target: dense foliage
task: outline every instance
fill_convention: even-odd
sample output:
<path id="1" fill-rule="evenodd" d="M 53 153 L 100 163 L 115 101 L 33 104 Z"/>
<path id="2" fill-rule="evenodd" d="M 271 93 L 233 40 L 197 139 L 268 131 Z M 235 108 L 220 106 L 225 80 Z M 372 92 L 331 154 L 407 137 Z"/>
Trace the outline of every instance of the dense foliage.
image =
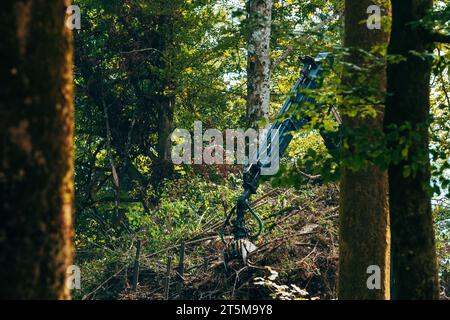
<path id="1" fill-rule="evenodd" d="M 177 253 L 176 245 L 194 239 L 206 229 L 216 230 L 241 190 L 240 166 L 224 165 L 211 166 L 195 165 L 173 166 L 170 175 L 165 175 L 163 160 L 160 156 L 162 130 L 161 123 L 166 117 L 171 121 L 169 129 L 184 128 L 192 131 L 195 120 L 203 121 L 203 130 L 211 128 L 223 129 L 245 127 L 246 37 L 248 25 L 244 0 L 230 0 L 146 1 L 76 0 L 82 11 L 82 29 L 75 32 L 76 138 L 76 257 L 83 270 L 82 290 L 75 293 L 77 298 L 112 297 L 125 288 L 132 274 L 123 274 L 132 268 L 136 239 L 143 242 L 143 263 L 149 269 L 160 270 L 168 253 Z M 327 76 L 321 89 L 310 93 L 324 106 L 337 106 L 344 115 L 354 116 L 357 110 L 368 117 L 373 116 L 373 106 L 383 104 L 382 98 L 364 86 L 371 72 L 345 62 L 346 55 L 353 54 L 352 50 L 341 46 L 343 1 L 299 0 L 279 0 L 274 3 L 271 49 L 273 65 L 271 113 L 273 119 L 298 76 L 300 64 L 298 57 L 327 51 L 334 52 L 335 64 L 326 72 Z M 265 195 L 270 184 L 287 194 L 260 208 L 265 218 L 284 209 L 298 197 L 303 201 L 322 192 L 317 183 L 333 189 L 342 165 L 357 169 L 373 162 L 386 167 L 389 163 L 408 156 L 408 139 L 414 139 L 414 132 L 407 125 L 396 130 L 400 134 L 406 131 L 404 144 L 388 150 L 388 137 L 361 128 L 356 132 L 344 131 L 330 114 L 324 117 L 312 107 L 307 111 L 313 120 L 312 124 L 297 134 L 284 160 L 279 174 L 265 185 L 256 197 Z M 449 71 L 450 51 L 448 45 L 439 45 L 436 51 L 423 58 L 433 60 L 432 98 L 433 116 L 430 122 L 434 193 L 440 204 L 435 207 L 436 222 L 443 283 L 448 288 L 450 252 L 448 237 L 450 207 L 444 200 L 449 197 L 450 171 L 450 84 Z M 342 134 L 344 149 L 350 139 L 356 139 L 359 146 L 351 159 L 339 158 L 339 152 L 329 153 L 319 135 L 323 129 Z M 449 32 L 449 8 L 438 0 L 432 19 L 442 21 L 441 32 Z M 372 52 L 359 52 L 366 60 L 382 62 L 401 58 L 385 56 L 386 48 L 374 48 Z M 350 70 L 361 79 L 361 87 L 348 87 L 340 81 L 343 70 Z M 200 248 L 188 263 L 192 266 L 199 264 L 205 249 Z M 102 285 L 118 275 L 126 279 L 113 285 Z M 162 114 L 164 106 L 173 106 L 173 114 Z M 414 174 L 420 168 L 418 164 L 404 175 Z M 335 234 L 336 222 L 328 227 Z M 333 297 L 332 289 L 324 296 Z"/>

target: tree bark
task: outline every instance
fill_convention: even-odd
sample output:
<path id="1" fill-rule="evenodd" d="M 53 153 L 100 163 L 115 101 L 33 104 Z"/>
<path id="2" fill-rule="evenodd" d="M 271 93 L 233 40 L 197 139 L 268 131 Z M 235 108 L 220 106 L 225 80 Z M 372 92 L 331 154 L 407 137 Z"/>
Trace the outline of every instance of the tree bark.
<path id="1" fill-rule="evenodd" d="M 270 83 L 271 75 L 270 49 L 271 21 L 273 0 L 248 0 L 247 7 L 248 13 L 249 29 L 247 67 L 247 119 L 250 127 L 255 127 L 255 123 L 264 117 L 269 124 Z"/>
<path id="2" fill-rule="evenodd" d="M 0 225 L 0 299 L 70 299 L 70 292 L 65 284 L 67 267 L 72 264 L 73 206 L 73 109 L 72 46 L 71 31 L 65 27 L 65 10 L 71 1 L 55 0 L 28 0 L 18 1 L 8 0 L 2 2 L 0 13 L 0 33 L 2 37 L 0 44 L 0 127 L 1 144 L 0 149 L 0 209 L 2 221 Z"/>
<path id="3" fill-rule="evenodd" d="M 165 14 L 160 16 L 159 21 L 159 25 L 161 29 L 159 39 L 157 46 L 160 53 L 158 64 L 163 71 L 160 80 L 160 88 L 156 98 L 157 102 L 158 122 L 158 138 L 157 145 L 158 157 L 153 176 L 155 186 L 158 190 L 163 180 L 170 177 L 173 172 L 173 166 L 171 160 L 171 148 L 172 144 L 170 137 L 173 130 L 173 122 L 175 107 L 175 96 L 174 94 L 175 86 L 173 78 L 172 62 L 169 58 L 173 56 L 174 26 L 179 2 L 176 1 L 170 5 Z"/>
<path id="4" fill-rule="evenodd" d="M 349 168 L 343 169 L 340 185 L 339 273 L 338 284 L 338 299 L 389 299 L 389 218 L 387 173 L 373 164 L 368 164 L 365 169 L 355 171 Z M 365 23 L 360 23 L 368 19 L 367 8 L 374 3 L 369 0 L 345 0 L 345 25 L 344 46 L 348 48 L 370 50 L 375 46 L 387 44 L 388 34 L 382 30 L 370 30 Z M 343 79 L 344 83 L 353 87 L 359 87 L 363 86 L 382 93 L 386 90 L 386 72 L 385 67 L 375 66 L 363 59 L 356 50 L 352 50 L 347 62 L 371 69 L 369 74 L 363 75 L 346 72 Z M 375 106 L 378 116 L 364 118 L 360 116 L 353 117 L 343 116 L 343 126 L 354 129 L 366 127 L 373 131 L 382 130 L 383 110 L 381 106 Z M 367 269 L 373 265 L 378 266 L 380 270 L 380 289 L 368 289 L 367 280 L 371 275 Z M 355 146 L 351 144 L 349 150 L 343 148 L 342 153 L 347 157 L 351 157 Z"/>
<path id="5" fill-rule="evenodd" d="M 172 143 L 170 139 L 170 136 L 173 130 L 173 121 L 175 105 L 175 100 L 173 96 L 162 96 L 159 98 L 158 121 L 158 163 L 155 169 L 155 180 L 157 185 L 160 186 L 164 179 L 169 178 L 173 172 L 173 165 L 171 161 L 171 150 Z"/>
<path id="6" fill-rule="evenodd" d="M 404 135 L 414 134 L 418 136 L 409 147 L 408 157 L 390 165 L 389 171 L 392 245 L 392 298 L 397 299 L 437 299 L 439 295 L 438 276 L 431 202 L 430 183 L 430 173 L 428 123 L 430 107 L 430 82 L 431 62 L 410 52 L 423 53 L 433 51 L 433 45 L 426 40 L 427 35 L 426 31 L 411 24 L 423 18 L 428 10 L 432 8 L 432 0 L 392 0 L 393 17 L 391 38 L 388 53 L 392 55 L 401 55 L 407 59 L 399 63 L 388 64 L 388 95 L 386 107 L 385 122 L 386 133 L 390 133 L 391 125 L 398 126 L 409 123 L 413 129 Z M 417 169 L 408 175 L 403 173 L 417 165 Z M 395 147 L 400 144 L 400 140 L 392 141 L 391 146 Z"/>

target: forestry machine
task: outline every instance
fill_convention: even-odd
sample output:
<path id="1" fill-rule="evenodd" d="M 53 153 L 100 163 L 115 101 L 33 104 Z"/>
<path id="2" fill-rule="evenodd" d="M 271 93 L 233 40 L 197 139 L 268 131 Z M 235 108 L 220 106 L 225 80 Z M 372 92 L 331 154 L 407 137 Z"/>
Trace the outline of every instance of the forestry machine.
<path id="1" fill-rule="evenodd" d="M 277 119 L 263 135 L 265 152 L 258 151 L 249 158 L 248 164 L 244 166 L 243 177 L 243 193 L 238 197 L 237 202 L 228 215 L 221 229 L 220 236 L 226 247 L 224 252 L 226 261 L 241 257 L 246 264 L 248 255 L 258 248 L 249 240 L 255 240 L 263 231 L 263 222 L 261 218 L 252 208 L 249 201 L 251 195 L 255 194 L 260 183 L 261 175 L 261 170 L 271 166 L 275 155 L 279 159 L 286 151 L 293 137 L 293 133 L 299 130 L 312 120 L 309 116 L 301 112 L 303 106 L 307 103 L 320 109 L 324 106 L 317 105 L 312 98 L 307 96 L 308 91 L 316 89 L 321 84 L 324 67 L 332 64 L 333 60 L 329 53 L 320 53 L 316 58 L 306 57 L 299 59 L 303 64 L 299 78 L 278 114 Z M 339 147 L 334 134 L 322 131 L 321 134 L 328 149 L 334 149 Z M 245 217 L 248 212 L 255 219 L 257 227 L 253 232 L 246 225 Z M 227 242 L 225 235 L 228 226 L 231 226 L 232 240 Z M 340 123 L 339 115 L 333 107 L 329 107 L 326 112 L 332 112 L 336 119 Z M 272 143 L 278 143 L 278 148 L 272 147 Z M 278 155 L 272 154 L 272 150 L 278 150 Z M 230 219 L 235 215 L 234 221 Z M 272 135 L 278 137 L 274 139 Z"/>

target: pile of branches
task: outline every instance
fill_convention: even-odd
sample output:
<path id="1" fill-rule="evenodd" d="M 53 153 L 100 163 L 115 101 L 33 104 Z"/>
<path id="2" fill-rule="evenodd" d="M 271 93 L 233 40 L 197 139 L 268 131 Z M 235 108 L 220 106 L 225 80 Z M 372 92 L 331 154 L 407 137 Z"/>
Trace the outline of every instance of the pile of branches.
<path id="1" fill-rule="evenodd" d="M 223 251 L 227 249 L 218 236 L 221 226 L 220 222 L 211 223 L 192 238 L 140 259 L 139 285 L 132 287 L 128 278 L 126 288 L 119 295 L 118 299 L 285 299 L 336 299 L 337 250 L 338 186 L 332 185 L 310 186 L 308 190 L 273 189 L 259 197 L 253 204 L 262 214 L 265 224 L 264 234 L 255 243 L 257 249 L 251 253 L 245 263 L 240 259 L 225 261 Z"/>

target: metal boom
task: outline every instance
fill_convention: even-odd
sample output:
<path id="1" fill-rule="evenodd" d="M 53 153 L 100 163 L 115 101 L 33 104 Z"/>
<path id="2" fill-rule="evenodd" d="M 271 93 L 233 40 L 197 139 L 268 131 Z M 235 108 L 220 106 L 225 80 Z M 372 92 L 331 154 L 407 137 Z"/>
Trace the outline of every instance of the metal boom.
<path id="1" fill-rule="evenodd" d="M 262 139 L 265 143 L 265 150 L 257 150 L 249 159 L 249 163 L 245 166 L 243 174 L 243 183 L 244 191 L 239 197 L 235 206 L 228 216 L 224 224 L 221 234 L 221 238 L 225 243 L 224 236 L 226 226 L 230 225 L 230 218 L 236 212 L 236 217 L 232 225 L 233 236 L 236 241 L 247 238 L 252 240 L 256 238 L 261 234 L 263 227 L 262 221 L 258 214 L 251 208 L 249 201 L 250 196 L 256 193 L 261 177 L 261 169 L 265 168 L 270 166 L 274 158 L 281 157 L 286 151 L 293 137 L 293 133 L 299 130 L 311 121 L 310 117 L 306 115 L 297 117 L 299 109 L 307 102 L 313 105 L 315 104 L 314 99 L 305 95 L 304 91 L 316 89 L 320 85 L 323 72 L 323 66 L 325 62 L 332 63 L 333 61 L 328 53 L 320 53 L 316 58 L 308 57 L 301 59 L 303 65 L 300 76 L 292 90 L 291 95 L 287 98 L 278 114 L 278 119 L 283 119 L 275 121 L 265 133 Z M 254 234 L 250 234 L 249 229 L 245 227 L 245 213 L 248 211 L 254 217 L 258 225 L 258 231 Z M 325 132 L 321 132 L 322 135 L 328 148 L 333 148 L 337 147 Z M 274 142 L 279 145 L 273 146 Z"/>

